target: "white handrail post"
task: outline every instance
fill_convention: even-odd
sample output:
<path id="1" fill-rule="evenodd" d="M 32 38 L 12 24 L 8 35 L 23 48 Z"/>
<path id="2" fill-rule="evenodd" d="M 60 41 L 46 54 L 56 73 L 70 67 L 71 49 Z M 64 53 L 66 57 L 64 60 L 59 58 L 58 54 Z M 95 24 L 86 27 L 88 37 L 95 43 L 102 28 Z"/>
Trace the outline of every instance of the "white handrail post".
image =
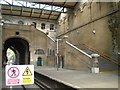
<path id="1" fill-rule="evenodd" d="M 7 65 L 12 65 L 12 62 L 8 61 Z M 12 90 L 13 86 L 11 84 L 10 89 L 11 90 Z"/>
<path id="2" fill-rule="evenodd" d="M 99 66 L 98 57 L 101 55 L 95 54 L 91 54 L 92 60 L 93 61 L 92 68 L 92 73 L 99 73 Z"/>

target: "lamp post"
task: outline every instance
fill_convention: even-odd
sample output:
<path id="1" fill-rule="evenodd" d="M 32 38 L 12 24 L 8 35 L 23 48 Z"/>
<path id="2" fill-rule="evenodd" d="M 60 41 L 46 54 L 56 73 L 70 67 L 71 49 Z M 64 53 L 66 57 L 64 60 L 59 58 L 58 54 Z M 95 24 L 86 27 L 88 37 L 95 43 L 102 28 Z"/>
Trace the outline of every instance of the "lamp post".
<path id="1" fill-rule="evenodd" d="M 56 38 L 57 47 L 56 51 L 57 55 L 56 53 L 57 59 L 57 71 L 59 68 L 60 63 L 59 58 L 60 54 L 59 53 L 59 41 L 66 38 L 68 38 L 70 37 L 65 35 L 62 39 L 58 38 Z"/>
<path id="2" fill-rule="evenodd" d="M 56 49 L 57 55 L 56 53 L 57 59 L 57 71 L 59 67 L 59 40 L 63 40 L 61 39 L 56 38 L 58 39 L 56 39 L 57 45 L 57 51 Z"/>

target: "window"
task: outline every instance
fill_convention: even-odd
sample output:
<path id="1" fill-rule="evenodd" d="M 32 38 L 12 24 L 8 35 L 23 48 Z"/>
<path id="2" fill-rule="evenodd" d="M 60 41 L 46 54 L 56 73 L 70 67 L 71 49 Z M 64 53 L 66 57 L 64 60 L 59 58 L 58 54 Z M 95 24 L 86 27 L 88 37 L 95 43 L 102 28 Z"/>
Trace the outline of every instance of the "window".
<path id="1" fill-rule="evenodd" d="M 50 30 L 54 30 L 54 24 L 50 24 Z"/>
<path id="2" fill-rule="evenodd" d="M 55 51 L 51 49 L 48 48 L 48 56 L 54 56 L 55 55 Z"/>
<path id="3" fill-rule="evenodd" d="M 9 20 L 5 20 L 4 23 L 13 23 Z"/>
<path id="4" fill-rule="evenodd" d="M 50 48 L 50 55 L 52 55 L 52 50 Z"/>
<path id="5" fill-rule="evenodd" d="M 43 52 L 45 51 L 41 49 L 37 49 L 35 52 L 35 54 L 39 55 L 44 54 L 46 54 Z"/>
<path id="6" fill-rule="evenodd" d="M 18 21 L 18 24 L 23 25 L 25 23 L 22 21 Z"/>
<path id="7" fill-rule="evenodd" d="M 48 57 L 49 55 L 49 47 L 48 49 Z"/>
<path id="8" fill-rule="evenodd" d="M 42 23 L 41 25 L 41 29 L 45 29 L 45 23 Z"/>
<path id="9" fill-rule="evenodd" d="M 55 55 L 55 51 L 53 49 L 53 57 Z"/>
<path id="10" fill-rule="evenodd" d="M 35 22 L 31 22 L 33 23 L 35 28 L 36 28 L 37 23 Z"/>

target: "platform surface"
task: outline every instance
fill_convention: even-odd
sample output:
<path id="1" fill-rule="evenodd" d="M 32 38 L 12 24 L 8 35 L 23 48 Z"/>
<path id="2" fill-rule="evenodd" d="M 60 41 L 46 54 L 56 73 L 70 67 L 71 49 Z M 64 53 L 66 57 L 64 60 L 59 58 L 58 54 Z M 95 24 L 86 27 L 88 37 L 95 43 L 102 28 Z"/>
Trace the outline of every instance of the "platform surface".
<path id="1" fill-rule="evenodd" d="M 63 69 L 59 69 L 57 72 L 57 69 L 53 67 L 49 67 L 41 66 L 43 67 L 37 66 L 39 67 L 35 67 L 35 71 L 50 78 L 63 83 L 70 86 L 74 88 L 117 88 L 118 90 L 118 72 L 114 72 L 102 73 L 97 73 L 97 74 L 89 72 L 83 71 L 73 70 Z"/>

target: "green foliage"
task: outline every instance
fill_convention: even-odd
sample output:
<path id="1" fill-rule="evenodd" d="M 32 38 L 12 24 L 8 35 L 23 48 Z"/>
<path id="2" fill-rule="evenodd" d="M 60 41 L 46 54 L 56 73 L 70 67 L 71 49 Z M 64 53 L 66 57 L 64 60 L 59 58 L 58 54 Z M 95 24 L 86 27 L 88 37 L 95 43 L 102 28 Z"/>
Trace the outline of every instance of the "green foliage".
<path id="1" fill-rule="evenodd" d="M 112 14 L 114 15 L 111 15 L 109 20 L 108 21 L 108 25 L 109 29 L 112 33 L 112 37 L 113 47 L 113 52 L 115 50 L 117 37 L 117 34 L 118 24 L 119 26 L 116 14 Z"/>
<path id="2" fill-rule="evenodd" d="M 13 49 L 12 51 L 9 47 L 7 50 L 7 53 L 9 53 L 9 55 L 7 55 L 8 61 L 12 60 L 14 57 L 15 53 L 13 51 Z"/>

